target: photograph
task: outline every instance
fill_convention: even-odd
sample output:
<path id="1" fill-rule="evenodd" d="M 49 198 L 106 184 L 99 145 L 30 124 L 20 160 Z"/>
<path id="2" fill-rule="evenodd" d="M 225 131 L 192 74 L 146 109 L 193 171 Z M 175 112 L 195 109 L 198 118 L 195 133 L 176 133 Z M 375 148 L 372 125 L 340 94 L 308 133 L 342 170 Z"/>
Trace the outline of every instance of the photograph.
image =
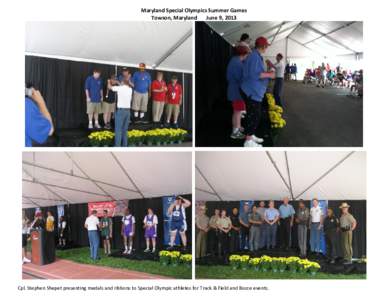
<path id="1" fill-rule="evenodd" d="M 367 246 L 366 241 L 367 224 L 366 219 L 366 152 L 362 151 L 236 151 L 210 152 L 204 151 L 196 154 L 195 173 L 195 250 L 196 278 L 201 279 L 366 279 Z"/>
<path id="2" fill-rule="evenodd" d="M 98 280 L 117 279 L 192 279 L 192 236 L 191 232 L 192 188 L 191 152 L 22 152 L 22 279 L 94 279 Z"/>
<path id="3" fill-rule="evenodd" d="M 152 146 L 177 147 L 192 147 L 192 23 L 186 22 L 26 22 L 25 47 L 25 147 L 148 147 Z"/>
<path id="4" fill-rule="evenodd" d="M 363 21 L 357 21 L 222 21 L 212 22 L 196 22 L 195 27 L 195 141 L 197 147 L 363 147 L 363 141 Z"/>

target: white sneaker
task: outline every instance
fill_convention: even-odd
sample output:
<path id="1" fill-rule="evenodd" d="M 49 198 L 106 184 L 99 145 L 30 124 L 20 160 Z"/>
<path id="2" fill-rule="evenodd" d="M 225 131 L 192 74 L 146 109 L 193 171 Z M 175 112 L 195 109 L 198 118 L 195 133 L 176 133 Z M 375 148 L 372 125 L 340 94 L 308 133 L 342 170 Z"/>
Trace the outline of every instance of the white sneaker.
<path id="1" fill-rule="evenodd" d="M 156 251 L 155 247 L 154 249 L 153 247 L 152 253 L 155 253 Z"/>
<path id="2" fill-rule="evenodd" d="M 95 123 L 95 128 L 100 129 L 101 128 L 99 124 L 97 123 Z"/>
<path id="3" fill-rule="evenodd" d="M 132 249 L 129 249 L 127 252 L 128 255 L 130 255 L 132 251 Z"/>
<path id="4" fill-rule="evenodd" d="M 150 250 L 151 249 L 147 248 L 143 251 L 145 252 L 149 252 Z"/>
<path id="5" fill-rule="evenodd" d="M 93 129 L 93 127 L 92 123 L 89 123 L 88 128 L 89 129 Z"/>
<path id="6" fill-rule="evenodd" d="M 144 116 L 144 112 L 141 112 L 140 114 L 140 118 L 143 118 Z"/>
<path id="7" fill-rule="evenodd" d="M 255 142 L 260 144 L 264 142 L 264 139 L 256 137 L 255 135 L 252 135 L 252 140 Z"/>
<path id="8" fill-rule="evenodd" d="M 128 253 L 128 249 L 125 249 L 123 252 L 123 254 L 127 254 Z"/>
<path id="9" fill-rule="evenodd" d="M 24 263 L 29 263 L 32 261 L 26 257 L 24 257 L 23 260 Z"/>
<path id="10" fill-rule="evenodd" d="M 136 117 L 136 119 L 139 115 L 139 114 L 136 110 L 134 113 L 134 117 Z"/>
<path id="11" fill-rule="evenodd" d="M 252 139 L 250 140 L 246 140 L 244 143 L 244 147 L 262 147 L 262 145 L 257 143 Z"/>

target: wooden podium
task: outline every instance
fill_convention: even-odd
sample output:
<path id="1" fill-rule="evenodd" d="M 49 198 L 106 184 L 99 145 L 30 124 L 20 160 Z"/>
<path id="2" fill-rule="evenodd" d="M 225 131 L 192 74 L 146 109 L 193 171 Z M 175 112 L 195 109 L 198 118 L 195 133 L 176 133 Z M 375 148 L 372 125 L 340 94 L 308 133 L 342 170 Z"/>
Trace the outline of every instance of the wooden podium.
<path id="1" fill-rule="evenodd" d="M 45 249 L 45 242 L 44 244 L 45 236 L 45 231 L 42 229 L 33 229 L 30 231 L 31 243 L 31 253 L 32 251 L 31 262 L 34 264 L 39 265 L 43 265 L 47 264 L 46 260 Z"/>

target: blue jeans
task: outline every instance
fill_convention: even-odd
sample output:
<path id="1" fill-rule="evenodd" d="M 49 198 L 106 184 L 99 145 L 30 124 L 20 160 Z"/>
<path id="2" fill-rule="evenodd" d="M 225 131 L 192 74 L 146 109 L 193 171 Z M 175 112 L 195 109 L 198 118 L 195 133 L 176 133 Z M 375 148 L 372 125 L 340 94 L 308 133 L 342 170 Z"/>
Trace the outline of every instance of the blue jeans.
<path id="1" fill-rule="evenodd" d="M 249 229 L 245 228 L 246 227 L 241 227 L 240 234 L 240 250 L 245 250 L 249 249 Z"/>
<path id="2" fill-rule="evenodd" d="M 282 96 L 283 86 L 283 82 L 284 82 L 283 78 L 275 78 L 274 86 L 273 88 L 273 92 L 275 100 L 276 105 L 278 105 L 282 107 L 281 94 Z"/>
<path id="3" fill-rule="evenodd" d="M 321 245 L 320 241 L 321 235 L 321 229 L 319 229 L 320 223 L 313 223 L 311 224 L 310 235 L 310 250 L 313 252 L 320 252 Z"/>
<path id="4" fill-rule="evenodd" d="M 97 230 L 89 230 L 88 232 L 88 236 L 90 248 L 90 255 L 91 259 L 96 260 L 98 257 L 99 239 L 99 234 Z"/>
<path id="5" fill-rule="evenodd" d="M 130 109 L 117 108 L 115 115 L 115 146 L 118 147 L 122 147 L 120 146 L 126 147 L 128 144 L 128 137 L 127 135 L 128 127 L 130 123 Z"/>
<path id="6" fill-rule="evenodd" d="M 277 234 L 277 227 L 278 227 L 276 223 L 272 225 L 266 224 L 267 228 L 267 248 L 271 247 L 270 246 L 274 247 L 276 246 Z"/>

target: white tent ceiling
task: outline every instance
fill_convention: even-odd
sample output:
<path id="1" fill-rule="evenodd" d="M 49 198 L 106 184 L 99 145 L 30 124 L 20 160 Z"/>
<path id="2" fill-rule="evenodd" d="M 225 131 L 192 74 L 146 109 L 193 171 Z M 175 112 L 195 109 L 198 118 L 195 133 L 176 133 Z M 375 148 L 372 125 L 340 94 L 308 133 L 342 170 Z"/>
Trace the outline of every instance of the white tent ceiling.
<path id="1" fill-rule="evenodd" d="M 24 152 L 22 165 L 23 171 L 23 181 L 22 188 L 23 208 L 34 207 L 42 207 L 70 203 L 70 204 L 112 200 L 138 199 L 163 196 L 175 194 L 191 194 L 191 153 L 185 152 L 86 152 Z"/>
<path id="2" fill-rule="evenodd" d="M 315 197 L 324 200 L 366 200 L 366 157 L 365 152 L 317 151 L 300 151 L 284 152 L 280 151 L 266 152 L 250 152 L 202 152 L 196 153 L 196 199 L 210 201 L 227 200 L 278 200 L 287 195 L 292 199 L 311 199 Z"/>
<path id="3" fill-rule="evenodd" d="M 242 33 L 248 33 L 252 39 L 252 46 L 256 37 L 261 36 L 266 36 L 271 44 L 265 56 L 275 56 L 280 52 L 284 54 L 286 53 L 288 58 L 317 56 L 330 57 L 344 55 L 355 55 L 363 52 L 363 23 L 359 21 L 307 21 L 303 22 L 299 21 L 260 21 L 258 22 L 208 22 L 209 26 L 223 37 L 232 45 L 238 41 Z"/>
<path id="4" fill-rule="evenodd" d="M 145 62 L 149 68 L 153 66 L 159 69 L 187 72 L 192 72 L 192 22 L 72 22 L 26 22 L 25 48 L 26 54 L 64 58 L 130 66 L 136 66 L 141 62 Z"/>

